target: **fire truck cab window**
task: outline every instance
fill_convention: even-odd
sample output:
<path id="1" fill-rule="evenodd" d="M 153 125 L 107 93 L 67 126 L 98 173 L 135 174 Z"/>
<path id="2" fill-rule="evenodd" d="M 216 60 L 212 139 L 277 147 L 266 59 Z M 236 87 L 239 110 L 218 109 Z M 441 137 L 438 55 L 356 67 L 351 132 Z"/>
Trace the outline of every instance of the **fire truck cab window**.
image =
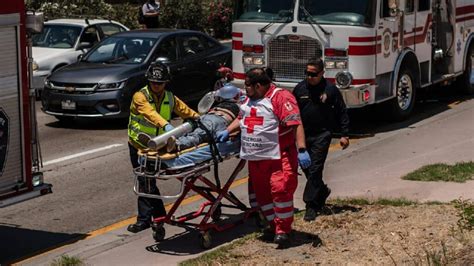
<path id="1" fill-rule="evenodd" d="M 381 17 L 384 18 L 390 17 L 390 11 L 388 3 L 389 0 L 383 0 L 382 3 Z"/>
<path id="2" fill-rule="evenodd" d="M 430 9 L 430 0 L 419 0 L 418 11 L 426 11 Z"/>
<path id="3" fill-rule="evenodd" d="M 408 13 L 413 13 L 414 11 L 414 0 L 406 0 L 405 5 L 405 12 Z"/>
<path id="4" fill-rule="evenodd" d="M 357 1 L 351 0 L 339 0 L 323 1 L 301 0 L 299 8 L 299 20 L 303 22 L 310 22 L 315 21 L 321 24 L 353 25 L 366 26 L 370 26 L 374 24 L 375 18 L 374 14 L 375 12 L 376 1 L 372 0 L 361 0 Z"/>
<path id="5" fill-rule="evenodd" d="M 294 4 L 294 0 L 244 0 L 242 1 L 236 1 L 237 5 L 235 8 L 235 14 L 236 20 L 241 21 L 247 21 L 270 22 L 291 22 L 293 17 Z"/>

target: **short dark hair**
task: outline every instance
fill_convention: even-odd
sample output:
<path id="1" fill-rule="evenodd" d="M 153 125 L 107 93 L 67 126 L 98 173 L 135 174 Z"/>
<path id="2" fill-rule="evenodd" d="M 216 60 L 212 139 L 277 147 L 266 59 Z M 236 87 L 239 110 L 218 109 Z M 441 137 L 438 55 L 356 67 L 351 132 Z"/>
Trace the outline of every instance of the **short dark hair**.
<path id="1" fill-rule="evenodd" d="M 246 79 L 247 77 L 250 84 L 250 85 L 254 85 L 258 83 L 259 83 L 264 86 L 269 84 L 271 83 L 271 79 L 270 78 L 267 74 L 265 70 L 262 68 L 253 68 L 246 72 Z"/>
<path id="2" fill-rule="evenodd" d="M 263 68 L 265 72 L 270 79 L 271 80 L 273 81 L 274 79 L 274 72 L 272 68 L 268 67 L 265 67 Z"/>
<path id="3" fill-rule="evenodd" d="M 313 57 L 309 59 L 306 65 L 307 66 L 314 66 L 319 68 L 319 70 L 323 70 L 324 68 L 324 62 L 322 58 L 320 57 Z"/>

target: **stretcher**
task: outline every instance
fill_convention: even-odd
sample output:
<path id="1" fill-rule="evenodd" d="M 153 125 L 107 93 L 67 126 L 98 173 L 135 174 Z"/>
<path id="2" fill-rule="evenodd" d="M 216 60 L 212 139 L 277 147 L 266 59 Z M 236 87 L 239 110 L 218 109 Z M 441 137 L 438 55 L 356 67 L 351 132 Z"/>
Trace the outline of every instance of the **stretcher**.
<path id="1" fill-rule="evenodd" d="M 201 247 L 208 249 L 212 244 L 211 231 L 221 232 L 242 223 L 250 217 L 259 212 L 256 208 L 249 208 L 243 203 L 229 190 L 231 185 L 239 173 L 245 166 L 245 160 L 240 160 L 227 181 L 221 186 L 218 174 L 218 166 L 220 162 L 232 158 L 238 157 L 240 146 L 239 140 L 234 142 L 218 143 L 212 145 L 206 144 L 177 153 L 170 154 L 153 151 L 147 151 L 139 152 L 140 167 L 134 169 L 135 179 L 134 192 L 139 196 L 165 200 L 176 199 L 171 208 L 165 216 L 159 217 L 154 217 L 152 225 L 153 237 L 156 241 L 162 241 L 165 236 L 164 224 L 193 228 L 199 231 L 199 239 Z M 150 190 L 140 189 L 139 176 L 146 179 L 167 180 L 174 179 L 180 182 L 179 192 L 174 195 L 158 195 L 141 192 Z M 175 217 L 175 213 L 185 198 L 192 191 L 196 192 L 206 200 L 197 210 L 180 216 Z M 221 223 L 222 207 L 238 209 L 244 212 L 242 218 L 237 221 Z M 214 180 L 203 175 L 210 172 L 214 167 Z M 203 218 L 198 222 L 191 222 L 200 216 Z M 228 203 L 224 204 L 222 199 L 226 199 Z"/>

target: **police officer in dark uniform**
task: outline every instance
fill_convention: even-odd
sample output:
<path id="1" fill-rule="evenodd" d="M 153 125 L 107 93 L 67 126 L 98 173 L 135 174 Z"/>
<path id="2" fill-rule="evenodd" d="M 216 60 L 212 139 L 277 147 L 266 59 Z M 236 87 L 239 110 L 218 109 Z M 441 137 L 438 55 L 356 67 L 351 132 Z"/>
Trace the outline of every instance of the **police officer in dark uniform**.
<path id="1" fill-rule="evenodd" d="M 298 103 L 303 123 L 306 140 L 306 146 L 311 158 L 311 164 L 309 168 L 303 170 L 307 178 L 307 182 L 304 190 L 303 199 L 306 204 L 306 212 L 303 220 L 310 221 L 315 219 L 319 211 L 324 207 L 327 197 L 330 195 L 331 191 L 323 181 L 322 175 L 332 137 L 332 133 L 335 129 L 340 128 L 342 136 L 340 140 L 340 144 L 343 149 L 347 148 L 349 145 L 348 133 L 349 129 L 349 119 L 345 103 L 340 92 L 336 86 L 324 78 L 324 61 L 320 58 L 312 58 L 307 63 L 305 72 L 306 78 L 302 81 L 294 88 L 293 93 Z"/>

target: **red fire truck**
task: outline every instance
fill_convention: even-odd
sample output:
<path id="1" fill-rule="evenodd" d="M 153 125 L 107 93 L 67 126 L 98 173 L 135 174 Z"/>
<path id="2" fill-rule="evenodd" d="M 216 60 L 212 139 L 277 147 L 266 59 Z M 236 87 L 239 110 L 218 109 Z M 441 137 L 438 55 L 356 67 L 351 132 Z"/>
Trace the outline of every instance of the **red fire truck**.
<path id="1" fill-rule="evenodd" d="M 232 28 L 233 50 L 233 69 L 236 83 L 242 86 L 246 72 L 249 68 L 268 66 L 274 70 L 277 86 L 293 89 L 297 83 L 305 78 L 305 65 L 310 57 L 322 57 L 325 62 L 325 77 L 335 83 L 339 88 L 348 106 L 354 108 L 385 102 L 393 118 L 398 119 L 406 118 L 413 109 L 417 89 L 427 87 L 434 84 L 447 84 L 453 81 L 459 82 L 455 87 L 463 90 L 468 93 L 474 93 L 473 55 L 474 51 L 474 0 L 333 0 L 325 1 L 303 0 L 235 0 L 236 19 Z"/>
<path id="2" fill-rule="evenodd" d="M 43 175 L 40 171 L 41 158 L 37 134 L 34 91 L 30 90 L 30 84 L 31 70 L 29 62 L 31 62 L 31 49 L 28 36 L 42 30 L 42 16 L 38 14 L 27 14 L 23 0 L 10 0 L 1 2 L 0 9 L 0 54 L 2 58 L 0 66 L 0 208 L 9 205 L 51 192 L 51 185 L 43 183 Z"/>

